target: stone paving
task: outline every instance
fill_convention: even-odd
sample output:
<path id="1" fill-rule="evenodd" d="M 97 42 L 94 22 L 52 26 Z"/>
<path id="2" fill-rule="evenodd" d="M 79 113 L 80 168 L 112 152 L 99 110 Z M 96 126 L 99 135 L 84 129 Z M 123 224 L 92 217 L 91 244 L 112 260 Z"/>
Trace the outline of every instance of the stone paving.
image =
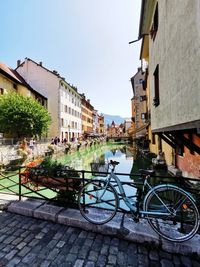
<path id="1" fill-rule="evenodd" d="M 179 254 L 169 253 L 155 247 L 149 243 L 138 244 L 129 241 L 92 232 L 69 226 L 43 220 L 3 211 L 0 214 L 0 266 L 37 267 L 51 267 L 55 266 L 64 267 L 64 266 L 85 267 L 108 267 L 117 266 L 121 267 L 126 266 L 149 267 L 153 266 L 170 267 L 174 266 L 187 267 L 195 267 L 200 266 L 200 262 L 196 255 L 184 256 Z"/>
<path id="2" fill-rule="evenodd" d="M 185 255 L 197 253 L 200 257 L 200 235 L 196 234 L 193 238 L 185 242 L 180 243 L 176 243 L 170 242 L 161 238 L 154 232 L 145 219 L 142 220 L 138 223 L 134 223 L 131 217 L 127 215 L 123 219 L 123 215 L 120 211 L 116 215 L 112 220 L 105 224 L 101 225 L 95 225 L 85 220 L 81 215 L 79 210 L 75 209 L 66 208 L 57 206 L 50 202 L 43 200 L 25 199 L 20 200 L 22 201 L 15 201 L 9 204 L 7 208 L 8 211 L 22 215 L 29 216 L 35 218 L 51 221 L 53 222 L 75 227 L 80 228 L 83 230 L 97 233 L 125 239 L 125 240 L 142 244 L 148 242 L 162 249 L 167 252 L 172 253 L 179 253 Z"/>

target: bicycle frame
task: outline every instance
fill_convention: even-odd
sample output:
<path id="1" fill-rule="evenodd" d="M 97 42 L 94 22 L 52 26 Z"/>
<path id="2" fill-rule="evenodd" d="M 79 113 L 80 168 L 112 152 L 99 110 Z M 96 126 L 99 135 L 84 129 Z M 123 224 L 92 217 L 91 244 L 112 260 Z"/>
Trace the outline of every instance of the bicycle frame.
<path id="1" fill-rule="evenodd" d="M 123 187 L 120 180 L 117 175 L 114 174 L 113 170 L 111 170 L 111 172 L 109 176 L 105 181 L 106 183 L 105 188 L 101 195 L 99 198 L 103 197 L 108 185 L 111 181 L 111 179 L 114 179 L 119 189 L 120 195 L 121 195 L 123 200 L 126 205 L 130 210 L 134 216 L 138 216 L 139 215 L 143 218 L 148 215 L 153 216 L 153 215 L 157 217 L 160 216 L 168 216 L 172 214 L 172 213 L 165 204 L 159 196 L 155 193 L 155 195 L 166 209 L 167 211 L 168 209 L 169 213 L 164 212 L 164 213 L 156 211 L 154 212 L 148 212 L 140 209 L 139 207 L 139 203 L 141 199 L 141 197 L 139 194 L 139 199 L 135 201 L 132 203 L 129 198 L 130 197 L 127 197 Z M 141 191 L 142 191 L 142 195 L 144 192 L 144 190 L 146 186 L 154 193 L 154 187 L 153 187 L 149 184 L 147 179 L 151 176 L 147 175 L 144 179 L 143 187 Z M 137 197 L 137 195 L 132 196 L 135 197 Z"/>
<path id="2" fill-rule="evenodd" d="M 135 222 L 138 222 L 140 218 L 145 218 L 156 233 L 167 240 L 174 242 L 182 242 L 188 240 L 194 236 L 198 230 L 200 222 L 199 220 L 200 216 L 194 198 L 189 193 L 175 185 L 166 183 L 166 184 L 153 185 L 149 179 L 154 172 L 149 170 L 141 170 L 141 177 L 144 183 L 132 182 L 137 191 L 133 196 L 126 195 L 123 184 L 114 172 L 115 166 L 120 163 L 116 161 L 110 161 L 111 172 L 106 179 L 95 179 L 84 185 L 80 192 L 78 201 L 80 211 L 83 217 L 88 221 L 95 224 L 100 225 L 108 222 L 115 216 L 117 211 L 125 207 L 118 205 L 122 199 L 124 203 L 128 207 Z M 124 217 L 125 213 L 122 217 L 121 225 L 123 225 Z M 88 196 L 85 204 L 85 194 Z M 105 209 L 105 212 L 99 212 L 101 209 Z M 113 178 L 114 182 L 114 185 L 111 184 Z M 101 177 L 101 172 L 99 172 L 99 177 Z"/>

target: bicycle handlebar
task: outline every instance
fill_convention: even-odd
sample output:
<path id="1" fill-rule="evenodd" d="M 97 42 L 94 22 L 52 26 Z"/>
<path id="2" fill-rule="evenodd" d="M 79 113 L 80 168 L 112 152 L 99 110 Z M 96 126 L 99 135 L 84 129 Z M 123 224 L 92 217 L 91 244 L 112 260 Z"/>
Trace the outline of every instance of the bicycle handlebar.
<path id="1" fill-rule="evenodd" d="M 120 162 L 115 161 L 111 160 L 110 159 L 110 164 L 114 167 L 120 163 Z"/>

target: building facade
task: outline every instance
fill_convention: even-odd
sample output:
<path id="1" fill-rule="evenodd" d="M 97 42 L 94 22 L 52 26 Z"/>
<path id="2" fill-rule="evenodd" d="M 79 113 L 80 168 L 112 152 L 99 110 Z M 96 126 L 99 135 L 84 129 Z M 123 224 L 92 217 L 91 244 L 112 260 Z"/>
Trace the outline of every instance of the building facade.
<path id="1" fill-rule="evenodd" d="M 81 136 L 82 127 L 81 114 L 81 97 L 79 93 L 78 94 L 77 89 L 71 86 L 66 82 L 62 78 L 62 81 L 60 81 L 60 94 L 61 110 L 60 114 L 61 120 L 61 139 L 63 140 L 66 138 L 67 141 L 74 141 L 78 140 Z"/>
<path id="2" fill-rule="evenodd" d="M 77 89 L 71 86 L 66 82 L 64 78 L 60 76 L 58 72 L 54 70 L 52 71 L 48 69 L 43 66 L 42 62 L 38 63 L 28 58 L 26 58 L 24 62 L 18 64 L 16 71 L 23 77 L 25 81 L 38 91 L 38 92 L 43 93 L 48 96 L 48 103 L 47 107 L 52 119 L 48 135 L 49 138 L 59 137 L 60 139 L 67 138 L 68 141 L 80 137 L 81 133 L 81 96 L 78 94 Z"/>
<path id="3" fill-rule="evenodd" d="M 98 116 L 98 121 L 99 129 L 99 133 L 100 135 L 104 135 L 105 133 L 104 117 L 104 116 L 102 114 Z"/>
<path id="4" fill-rule="evenodd" d="M 47 98 L 46 96 L 41 94 L 32 88 L 15 70 L 2 63 L 0 63 L 0 95 L 1 95 L 13 92 L 19 93 L 21 95 L 31 97 L 36 100 L 40 102 L 42 106 L 47 107 Z"/>
<path id="5" fill-rule="evenodd" d="M 145 137 L 146 135 L 147 130 L 146 129 L 148 121 L 147 103 L 147 99 L 145 83 L 145 72 L 140 68 L 138 68 L 138 70 L 136 74 L 131 78 L 131 82 L 133 90 L 132 107 L 132 120 L 134 123 L 135 130 L 132 134 L 134 135 L 133 138 L 142 137 L 140 136 Z"/>
<path id="6" fill-rule="evenodd" d="M 199 110 L 200 96 L 199 90 L 200 80 L 200 45 L 200 30 L 199 26 L 200 12 L 200 6 L 198 0 L 191 1 L 187 0 L 180 1 L 142 0 L 139 34 L 139 38 L 142 38 L 141 59 L 147 59 L 149 63 L 149 96 L 150 98 L 149 109 L 151 113 L 151 127 L 152 141 L 156 136 L 155 145 L 158 150 L 162 150 L 168 160 L 168 165 L 172 164 L 181 169 L 183 176 L 191 176 L 199 177 L 200 155 L 200 114 Z"/>
<path id="7" fill-rule="evenodd" d="M 93 118 L 94 108 L 91 104 L 89 99 L 86 99 L 85 95 L 83 93 L 82 96 L 81 106 L 82 118 L 82 134 L 86 137 L 91 134 L 93 133 Z"/>

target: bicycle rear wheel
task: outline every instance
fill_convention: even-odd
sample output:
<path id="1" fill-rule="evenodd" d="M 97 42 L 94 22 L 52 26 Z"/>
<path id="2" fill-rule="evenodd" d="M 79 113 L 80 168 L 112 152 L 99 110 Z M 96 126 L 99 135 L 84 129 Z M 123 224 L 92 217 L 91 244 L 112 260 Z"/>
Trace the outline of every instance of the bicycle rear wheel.
<path id="1" fill-rule="evenodd" d="M 196 205 L 192 197 L 184 190 L 172 185 L 158 185 L 148 193 L 144 201 L 144 210 L 153 214 L 147 215 L 147 219 L 150 225 L 153 229 L 156 232 L 162 237 L 170 241 L 175 242 L 182 242 L 187 240 L 193 237 L 198 230 L 199 226 L 199 213 Z"/>
<path id="2" fill-rule="evenodd" d="M 115 189 L 109 183 L 106 187 L 106 182 L 102 180 L 92 180 L 86 184 L 85 185 L 80 191 L 78 200 L 79 206 L 80 211 L 83 217 L 90 222 L 96 224 L 102 224 L 106 223 L 112 219 L 115 215 L 117 211 L 118 205 L 118 197 Z"/>

